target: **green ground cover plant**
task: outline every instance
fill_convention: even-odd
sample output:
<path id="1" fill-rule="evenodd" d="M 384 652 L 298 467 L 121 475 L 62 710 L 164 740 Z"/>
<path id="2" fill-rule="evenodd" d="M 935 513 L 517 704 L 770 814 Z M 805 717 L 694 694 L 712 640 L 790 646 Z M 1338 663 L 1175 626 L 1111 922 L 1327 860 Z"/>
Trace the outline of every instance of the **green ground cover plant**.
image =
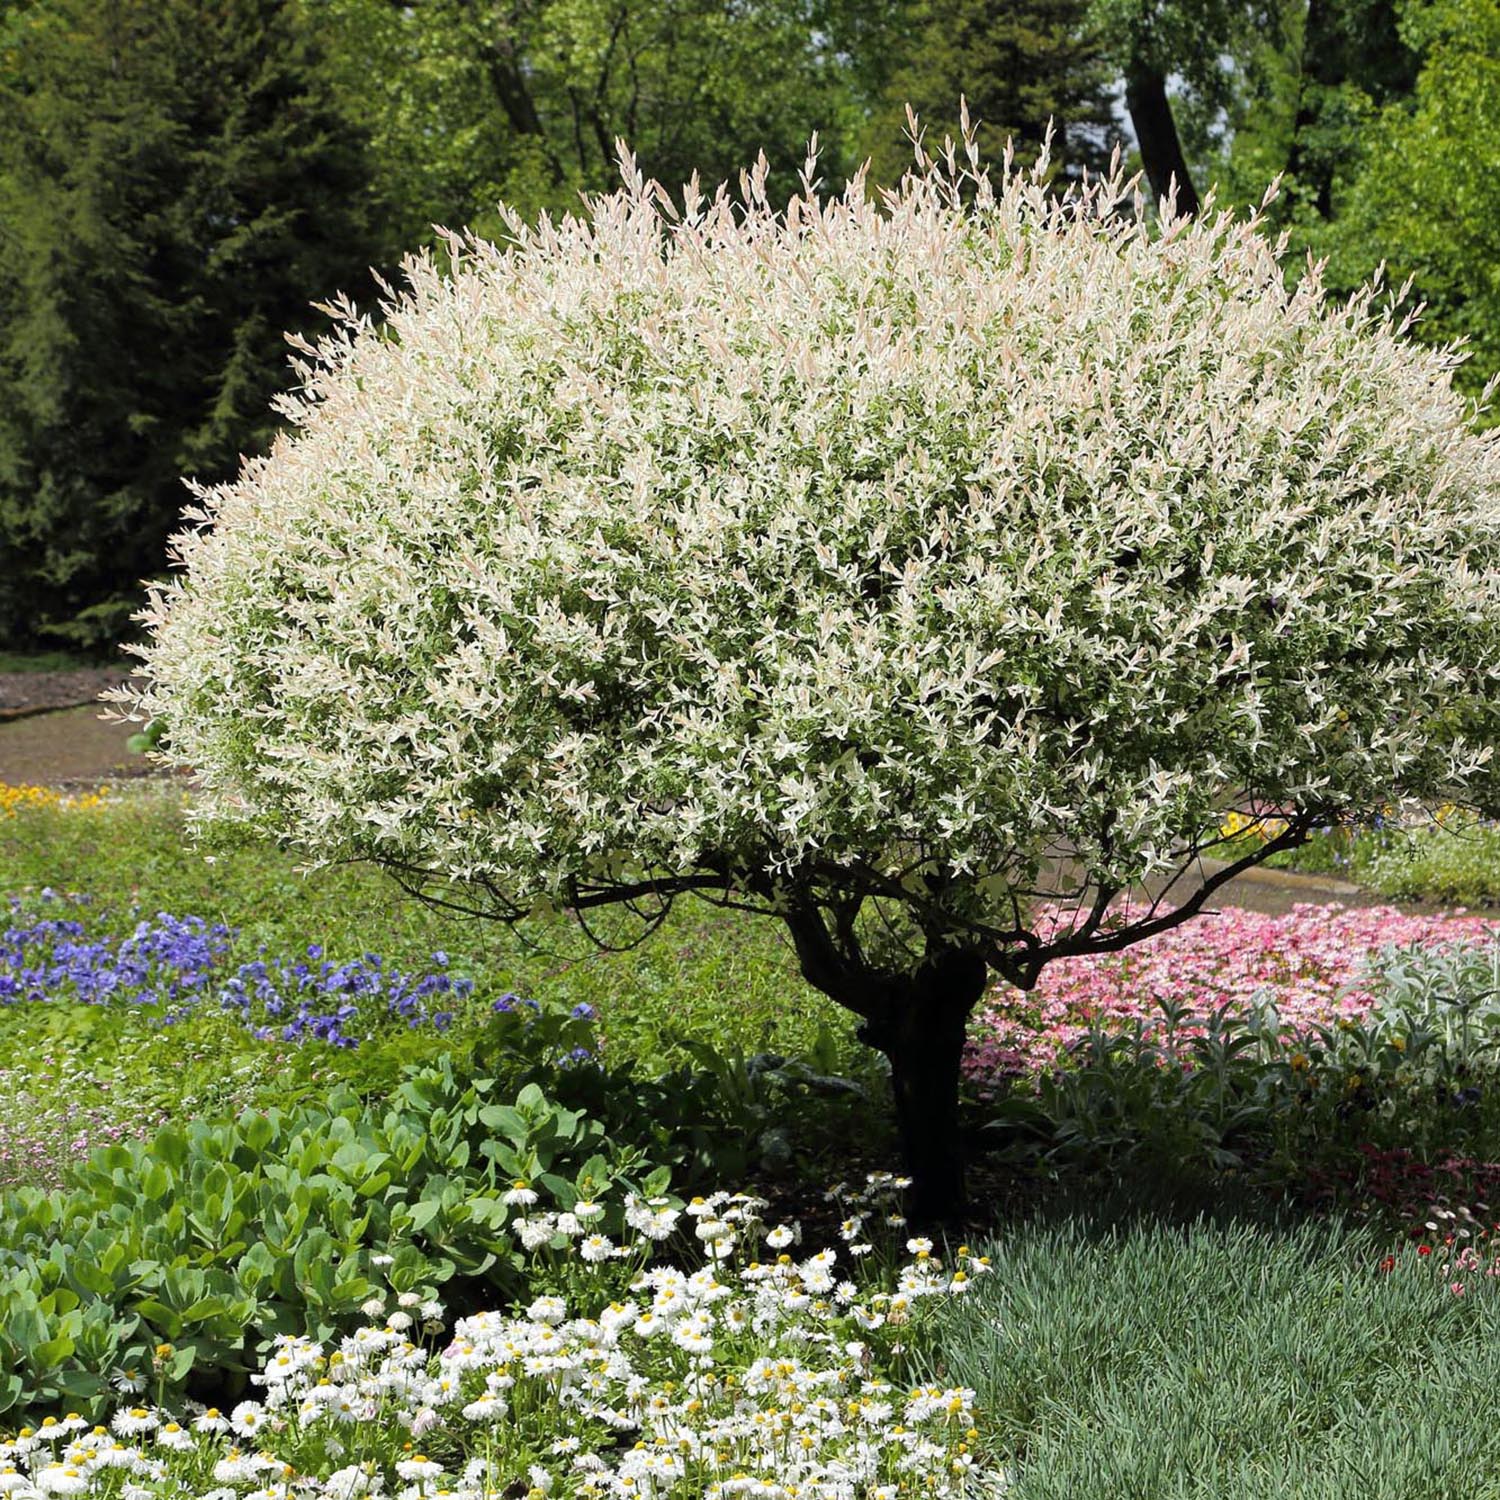
<path id="1" fill-rule="evenodd" d="M 1490 1416 L 1500 1365 L 1500 1302 L 1493 1280 L 1471 1277 L 1459 1296 L 1440 1266 L 1410 1250 L 1386 1266 L 1378 1236 L 1336 1222 L 1281 1224 L 1233 1216 L 1132 1218 L 1115 1207 L 1037 1218 L 979 1246 L 994 1267 L 961 1302 L 944 1309 L 927 1378 L 973 1388 L 990 1458 L 1009 1467 L 1012 1500 L 1114 1500 L 1127 1495 L 1163 1500 L 1279 1500 L 1294 1495 L 1307 1500 L 1405 1500 L 1421 1494 L 1492 1496 L 1500 1492 L 1500 1434 Z"/>
<path id="2" fill-rule="evenodd" d="M 447 1063 L 410 1072 L 383 1108 L 344 1088 L 317 1103 L 163 1127 L 147 1138 L 100 1149 L 70 1170 L 64 1191 L 14 1190 L 0 1197 L 0 1218 L 8 1228 L 0 1259 L 0 1401 L 5 1409 L 66 1401 L 98 1404 L 114 1371 L 153 1369 L 153 1351 L 166 1342 L 175 1348 L 169 1365 L 158 1371 L 164 1393 L 196 1374 L 200 1394 L 243 1394 L 245 1376 L 274 1335 L 297 1332 L 323 1338 L 357 1323 L 361 1306 L 379 1287 L 376 1257 L 392 1256 L 406 1290 L 477 1306 L 476 1288 L 495 1298 L 517 1293 L 521 1251 L 506 1195 L 523 1184 L 561 1211 L 616 1189 L 658 1193 L 671 1176 L 636 1148 L 610 1139 L 602 1123 L 550 1100 L 535 1083 L 506 1089 L 494 1077 L 459 1077 Z M 619 1206 L 598 1228 L 618 1233 Z"/>

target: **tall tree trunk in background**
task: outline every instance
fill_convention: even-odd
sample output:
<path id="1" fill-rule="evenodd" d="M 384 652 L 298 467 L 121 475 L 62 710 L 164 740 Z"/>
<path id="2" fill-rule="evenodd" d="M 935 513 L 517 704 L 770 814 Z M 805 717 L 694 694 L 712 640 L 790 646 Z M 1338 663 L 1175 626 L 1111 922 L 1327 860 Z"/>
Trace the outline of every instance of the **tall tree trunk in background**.
<path id="1" fill-rule="evenodd" d="M 1165 197 L 1175 180 L 1177 211 L 1193 217 L 1199 212 L 1200 202 L 1185 159 L 1162 72 L 1138 58 L 1132 58 L 1127 66 L 1125 78 L 1125 97 L 1146 173 L 1156 198 Z"/>
<path id="2" fill-rule="evenodd" d="M 1323 90 L 1338 85 L 1342 76 L 1341 58 L 1330 33 L 1330 17 L 1326 0 L 1308 0 L 1304 26 L 1301 67 L 1298 83 L 1298 104 L 1286 166 L 1292 192 L 1312 201 L 1319 215 L 1325 219 L 1331 217 L 1332 170 L 1329 161 L 1311 159 L 1308 150 L 1310 135 L 1320 117 Z"/>

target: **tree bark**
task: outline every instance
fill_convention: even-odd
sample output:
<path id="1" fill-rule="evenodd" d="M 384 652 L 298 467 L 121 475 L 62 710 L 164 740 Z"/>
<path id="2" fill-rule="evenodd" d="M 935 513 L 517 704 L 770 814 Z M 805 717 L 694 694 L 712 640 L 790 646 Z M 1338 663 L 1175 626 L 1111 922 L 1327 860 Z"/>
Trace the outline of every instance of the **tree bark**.
<path id="1" fill-rule="evenodd" d="M 866 1021 L 860 1037 L 886 1054 L 890 1062 L 897 1119 L 907 1174 L 912 1178 L 910 1217 L 916 1225 L 950 1223 L 962 1215 L 967 1205 L 959 1110 L 959 1091 L 967 1018 L 985 990 L 988 970 L 982 958 L 972 952 L 950 951 L 928 961 L 908 983 L 890 986 L 882 1013 Z"/>
<path id="2" fill-rule="evenodd" d="M 1285 171 L 1289 179 L 1292 194 L 1312 201 L 1319 215 L 1326 220 L 1331 216 L 1332 177 L 1327 162 L 1313 164 L 1308 161 L 1307 148 L 1318 121 L 1324 89 L 1341 81 L 1336 48 L 1325 0 L 1309 0 L 1304 23 L 1302 60 L 1298 75 L 1297 107 Z"/>
<path id="3" fill-rule="evenodd" d="M 1159 199 L 1165 197 L 1175 180 L 1177 211 L 1188 216 L 1197 216 L 1200 204 L 1183 152 L 1162 72 L 1133 58 L 1126 70 L 1125 97 L 1146 173 L 1154 195 Z"/>

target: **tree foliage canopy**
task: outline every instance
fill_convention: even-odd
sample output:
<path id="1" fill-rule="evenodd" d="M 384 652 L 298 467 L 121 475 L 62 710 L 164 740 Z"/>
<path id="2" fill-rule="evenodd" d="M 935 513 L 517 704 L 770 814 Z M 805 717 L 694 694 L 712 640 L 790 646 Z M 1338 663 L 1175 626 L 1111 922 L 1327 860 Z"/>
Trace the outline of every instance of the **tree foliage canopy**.
<path id="1" fill-rule="evenodd" d="M 983 155 L 998 166 L 1010 146 L 1017 160 L 1030 164 L 1051 132 L 1050 162 L 1056 172 L 1076 176 L 1083 167 L 1097 172 L 1106 166 L 1118 136 L 1109 91 L 1111 73 L 1099 30 L 1090 23 L 1087 0 L 1036 0 L 998 4 L 993 0 L 917 0 L 906 21 L 907 45 L 895 57 L 883 90 L 859 140 L 878 182 L 896 182 L 911 165 L 911 150 L 903 137 L 910 108 L 926 123 L 931 142 L 958 131 L 959 100 L 966 99 Z"/>
<path id="2" fill-rule="evenodd" d="M 628 138 L 648 174 L 678 184 L 696 170 L 715 182 L 760 149 L 790 179 L 812 133 L 819 130 L 842 167 L 851 152 L 858 78 L 879 72 L 875 39 L 887 35 L 897 7 L 846 0 L 645 0 L 521 0 L 503 5 L 477 0 L 303 0 L 322 22 L 344 104 L 371 131 L 387 194 L 400 208 L 405 246 L 429 240 L 434 223 L 499 229 L 496 207 L 501 200 L 527 214 L 576 209 L 579 191 L 607 189 L 615 181 L 614 140 Z"/>
<path id="3" fill-rule="evenodd" d="M 9 15 L 0 78 L 0 638 L 51 635 L 90 645 L 115 639 L 140 599 L 142 578 L 157 571 L 183 502 L 182 473 L 223 479 L 269 435 L 268 397 L 288 379 L 283 330 L 312 324 L 311 300 L 341 285 L 356 291 L 377 253 L 363 136 L 338 115 L 313 41 L 290 0 L 122 5 L 103 0 L 52 0 Z"/>
<path id="4" fill-rule="evenodd" d="M 755 171 L 742 210 L 725 193 L 675 206 L 626 161 L 627 184 L 584 219 L 511 221 L 508 242 L 454 241 L 451 276 L 418 258 L 378 329 L 352 311 L 340 336 L 306 355 L 306 390 L 282 403 L 294 427 L 232 484 L 203 492 L 197 523 L 175 541 L 182 574 L 154 598 L 139 710 L 167 721 L 175 756 L 197 767 L 217 813 L 294 839 L 319 858 L 366 857 L 482 887 L 500 912 L 704 890 L 776 911 L 792 900 L 894 902 L 914 920 L 914 954 L 967 945 L 1022 981 L 1046 945 L 1026 917 L 1048 867 L 1090 899 L 1175 871 L 1215 844 L 1224 810 L 1248 804 L 1333 820 L 1399 796 L 1495 806 L 1500 659 L 1500 448 L 1471 432 L 1447 355 L 1413 346 L 1372 289 L 1342 305 L 1323 298 L 1315 272 L 1287 291 L 1273 247 L 1229 215 L 1153 229 L 1118 177 L 1059 202 L 1033 173 L 992 186 L 960 164 L 911 176 L 881 208 L 855 183 L 843 197 L 800 196 L 779 216 Z"/>

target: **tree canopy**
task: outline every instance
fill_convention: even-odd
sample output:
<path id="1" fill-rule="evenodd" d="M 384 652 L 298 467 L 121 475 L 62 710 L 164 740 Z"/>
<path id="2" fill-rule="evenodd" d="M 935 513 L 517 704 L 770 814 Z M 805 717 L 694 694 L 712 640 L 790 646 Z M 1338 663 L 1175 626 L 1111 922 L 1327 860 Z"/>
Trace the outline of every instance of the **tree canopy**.
<path id="1" fill-rule="evenodd" d="M 1039 167 L 994 185 L 973 153 L 913 174 L 879 206 L 858 181 L 834 198 L 808 187 L 780 214 L 756 168 L 737 207 L 726 190 L 675 203 L 625 159 L 626 187 L 561 222 L 509 216 L 504 244 L 467 237 L 412 265 L 377 326 L 351 309 L 337 337 L 304 349 L 303 390 L 282 403 L 293 427 L 232 483 L 210 489 L 174 547 L 182 572 L 153 596 L 137 711 L 166 722 L 172 754 L 198 769 L 210 815 L 293 840 L 316 859 L 367 858 L 500 917 L 625 902 L 649 925 L 684 894 L 760 911 L 786 921 L 807 979 L 856 1013 L 893 1064 L 911 1164 L 929 1209 L 957 1197 L 953 1125 L 963 1021 L 991 972 L 1026 987 L 1055 956 L 1116 948 L 1189 916 L 1227 876 L 1202 876 L 1227 810 L 1277 811 L 1286 830 L 1240 865 L 1398 796 L 1500 808 L 1494 753 L 1500 714 L 1500 448 L 1472 431 L 1449 354 L 1416 347 L 1373 287 L 1346 303 L 1324 298 L 1315 269 L 1289 291 L 1273 247 L 1232 215 L 1154 222 L 1119 174 L 1059 198 Z M 1120 917 L 1116 897 L 1150 879 L 1163 896 Z"/>
<path id="2" fill-rule="evenodd" d="M 141 597 L 141 580 L 157 571 L 184 500 L 182 474 L 224 479 L 270 435 L 269 397 L 289 380 L 283 331 L 316 323 L 309 302 L 342 286 L 359 294 L 379 251 L 361 133 L 336 113 L 316 47 L 291 0 L 122 6 L 105 0 L 52 0 L 10 14 L 0 86 L 0 638 L 54 637 L 86 645 L 115 641 Z"/>
<path id="3" fill-rule="evenodd" d="M 1031 163 L 1050 134 L 1050 162 L 1057 173 L 1076 176 L 1082 169 L 1103 170 L 1119 137 L 1109 90 L 1111 72 L 1100 32 L 1090 21 L 1086 0 L 1035 0 L 997 5 L 996 0 L 925 0 L 912 7 L 907 26 L 912 41 L 896 58 L 860 139 L 861 155 L 868 155 L 875 180 L 895 183 L 910 166 L 911 149 L 904 137 L 909 109 L 925 123 L 930 146 L 959 133 L 959 101 L 966 101 L 983 155 L 998 166 L 1009 146 L 1019 161 Z"/>

